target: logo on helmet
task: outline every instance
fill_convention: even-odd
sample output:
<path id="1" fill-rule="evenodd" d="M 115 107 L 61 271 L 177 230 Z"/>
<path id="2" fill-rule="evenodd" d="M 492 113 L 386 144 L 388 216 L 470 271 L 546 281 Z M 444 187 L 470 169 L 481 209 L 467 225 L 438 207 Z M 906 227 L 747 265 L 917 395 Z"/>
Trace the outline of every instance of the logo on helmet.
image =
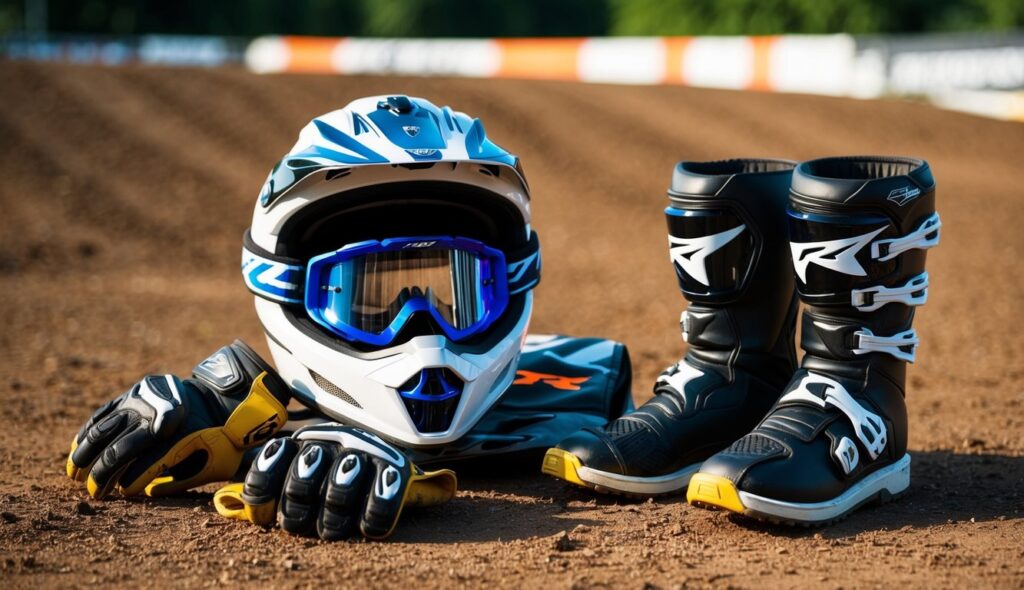
<path id="1" fill-rule="evenodd" d="M 409 137 L 415 137 L 419 134 L 420 130 L 420 126 L 403 126 L 402 128 Z"/>

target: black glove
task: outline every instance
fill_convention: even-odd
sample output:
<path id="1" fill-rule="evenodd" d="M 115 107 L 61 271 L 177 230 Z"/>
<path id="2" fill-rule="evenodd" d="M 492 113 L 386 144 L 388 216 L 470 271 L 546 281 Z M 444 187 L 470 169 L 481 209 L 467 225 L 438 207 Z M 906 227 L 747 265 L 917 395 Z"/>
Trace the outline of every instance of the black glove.
<path id="1" fill-rule="evenodd" d="M 82 428 L 72 442 L 67 464 L 68 477 L 85 482 L 90 495 L 101 499 L 117 486 L 126 496 L 144 492 L 151 496 L 170 494 L 208 483 L 228 480 L 237 472 L 246 449 L 255 447 L 269 438 L 286 423 L 290 391 L 273 369 L 243 342 L 236 342 L 219 350 L 194 368 L 192 378 L 183 380 L 171 375 L 147 376 L 125 393 L 101 407 Z"/>
<path id="2" fill-rule="evenodd" d="M 293 534 L 319 537 L 325 540 L 336 540 L 361 535 L 371 539 L 384 539 L 392 533 L 405 505 L 429 506 L 447 502 L 454 496 L 457 486 L 456 474 L 448 469 L 426 473 L 410 462 L 402 451 L 373 434 L 359 429 L 331 423 L 302 428 L 289 438 L 278 438 L 267 443 L 253 462 L 244 484 L 229 484 L 215 494 L 214 502 L 219 513 L 226 517 L 247 520 L 266 527 L 278 521 L 283 530 Z"/>

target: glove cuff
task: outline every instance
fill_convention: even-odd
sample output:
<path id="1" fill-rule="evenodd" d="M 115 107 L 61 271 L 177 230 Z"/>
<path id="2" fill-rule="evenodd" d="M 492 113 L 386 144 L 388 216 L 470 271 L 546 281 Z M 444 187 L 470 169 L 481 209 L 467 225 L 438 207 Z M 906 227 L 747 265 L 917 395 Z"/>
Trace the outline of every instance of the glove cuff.
<path id="1" fill-rule="evenodd" d="M 239 399 L 249 392 L 255 379 L 262 374 L 266 374 L 265 385 L 281 404 L 287 406 L 290 396 L 290 390 L 274 369 L 251 348 L 241 340 L 235 340 L 232 344 L 222 347 L 196 366 L 192 372 L 193 382 L 200 384 L 213 393 L 226 398 Z"/>
<path id="2" fill-rule="evenodd" d="M 266 384 L 271 381 L 269 373 L 263 372 L 253 380 L 248 396 L 237 406 L 228 418 L 223 428 L 224 435 L 239 449 L 247 449 L 267 440 L 283 427 L 287 420 L 287 408 Z"/>

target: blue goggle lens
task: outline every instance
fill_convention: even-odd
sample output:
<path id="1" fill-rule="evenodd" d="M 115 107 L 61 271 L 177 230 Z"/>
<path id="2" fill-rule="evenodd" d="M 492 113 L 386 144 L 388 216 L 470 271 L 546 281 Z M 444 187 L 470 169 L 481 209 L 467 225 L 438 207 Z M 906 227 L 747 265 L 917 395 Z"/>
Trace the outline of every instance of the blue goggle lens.
<path id="1" fill-rule="evenodd" d="M 505 260 L 501 251 L 489 248 L 475 240 L 445 237 L 418 237 L 356 243 L 334 252 L 315 257 L 309 262 L 306 279 L 305 302 L 307 310 L 314 321 L 346 339 L 374 345 L 388 345 L 415 313 L 427 313 L 450 339 L 461 340 L 482 332 L 499 317 L 507 305 L 508 295 Z"/>

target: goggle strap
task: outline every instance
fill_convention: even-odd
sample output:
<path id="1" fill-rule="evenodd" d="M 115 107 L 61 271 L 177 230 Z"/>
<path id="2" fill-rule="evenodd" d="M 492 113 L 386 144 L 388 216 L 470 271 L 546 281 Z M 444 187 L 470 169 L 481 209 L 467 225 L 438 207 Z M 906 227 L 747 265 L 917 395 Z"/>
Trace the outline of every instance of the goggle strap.
<path id="1" fill-rule="evenodd" d="M 243 240 L 241 266 L 242 274 L 247 288 L 255 294 L 268 300 L 291 304 L 302 304 L 305 267 L 301 260 L 276 255 L 263 249 L 253 241 L 250 230 L 246 230 Z"/>
<path id="2" fill-rule="evenodd" d="M 508 290 L 510 296 L 532 289 L 539 283 L 541 274 L 541 261 L 539 239 L 537 233 L 531 230 L 527 244 L 513 252 L 510 252 L 506 261 Z"/>

